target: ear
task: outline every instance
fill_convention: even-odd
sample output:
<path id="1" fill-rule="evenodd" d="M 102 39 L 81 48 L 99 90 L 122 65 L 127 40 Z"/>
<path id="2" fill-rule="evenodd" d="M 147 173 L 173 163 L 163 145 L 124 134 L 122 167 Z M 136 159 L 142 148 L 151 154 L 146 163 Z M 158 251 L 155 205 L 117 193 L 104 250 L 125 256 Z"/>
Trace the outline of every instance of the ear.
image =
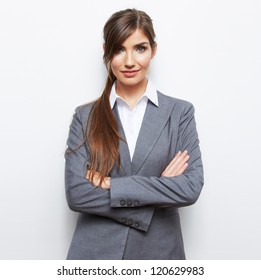
<path id="1" fill-rule="evenodd" d="M 157 44 L 156 42 L 152 49 L 152 54 L 151 59 L 154 58 L 155 54 L 156 56 L 157 50 Z"/>

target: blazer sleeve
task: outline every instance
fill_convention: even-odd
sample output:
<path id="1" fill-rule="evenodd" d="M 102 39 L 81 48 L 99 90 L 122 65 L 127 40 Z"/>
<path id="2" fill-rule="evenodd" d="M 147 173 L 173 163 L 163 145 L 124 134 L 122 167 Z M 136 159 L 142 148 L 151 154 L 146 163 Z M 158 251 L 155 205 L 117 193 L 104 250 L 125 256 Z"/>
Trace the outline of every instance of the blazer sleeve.
<path id="1" fill-rule="evenodd" d="M 86 175 L 88 163 L 88 152 L 84 143 L 84 129 L 82 123 L 80 110 L 77 108 L 70 126 L 69 136 L 67 142 L 67 149 L 65 153 L 65 185 L 67 202 L 70 209 L 77 212 L 94 214 L 108 218 L 129 226 L 131 226 L 143 231 L 147 231 L 154 212 L 154 207 L 131 208 L 117 209 L 111 207 L 111 203 L 110 192 L 101 188 L 95 188 L 93 184 L 86 179 Z"/>
<path id="2" fill-rule="evenodd" d="M 203 169 L 199 142 L 194 114 L 194 108 L 192 104 L 187 103 L 180 118 L 178 134 L 177 150 L 183 151 L 186 149 L 190 156 L 188 169 L 181 175 L 174 177 L 145 177 L 136 175 L 120 178 L 111 178 L 111 189 L 110 193 L 111 197 L 111 206 L 114 207 L 137 207 L 144 206 L 167 207 L 178 207 L 187 206 L 195 203 L 199 196 L 203 185 Z"/>

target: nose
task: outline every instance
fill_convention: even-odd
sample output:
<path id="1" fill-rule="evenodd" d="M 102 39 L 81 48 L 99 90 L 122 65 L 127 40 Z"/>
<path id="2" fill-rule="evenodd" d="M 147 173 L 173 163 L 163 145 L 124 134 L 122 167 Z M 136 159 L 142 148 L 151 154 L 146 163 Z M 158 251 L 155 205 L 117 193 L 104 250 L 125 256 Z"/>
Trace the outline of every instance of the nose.
<path id="1" fill-rule="evenodd" d="M 124 60 L 125 67 L 129 69 L 134 67 L 135 66 L 135 62 L 133 56 L 134 55 L 130 52 L 127 52 L 125 58 L 125 62 Z"/>

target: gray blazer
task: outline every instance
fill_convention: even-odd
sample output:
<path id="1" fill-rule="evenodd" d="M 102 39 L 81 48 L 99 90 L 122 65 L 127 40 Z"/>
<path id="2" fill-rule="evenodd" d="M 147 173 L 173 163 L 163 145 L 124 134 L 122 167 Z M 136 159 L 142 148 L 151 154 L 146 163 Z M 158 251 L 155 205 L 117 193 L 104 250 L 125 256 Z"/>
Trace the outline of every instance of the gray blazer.
<path id="1" fill-rule="evenodd" d="M 67 259 L 185 259 L 184 248 L 179 217 L 178 208 L 196 203 L 203 185 L 203 170 L 194 114 L 194 106 L 188 102 L 167 96 L 158 91 L 159 107 L 149 101 L 146 110 L 133 157 L 131 162 L 127 143 L 120 141 L 120 149 L 121 165 L 119 170 L 116 166 L 111 173 L 111 187 L 110 191 L 95 187 L 85 178 L 88 162 L 88 151 L 86 146 L 82 145 L 86 123 L 92 104 L 88 104 L 77 108 L 70 127 L 69 137 L 67 143 L 69 151 L 79 147 L 73 153 L 66 152 L 65 180 L 67 201 L 70 209 L 80 213 L 68 254 Z M 187 149 L 190 156 L 189 167 L 182 175 L 175 177 L 161 177 L 162 172 L 177 152 Z M 124 132 L 117 111 L 117 104 L 113 110 L 119 125 L 120 134 L 124 136 Z"/>

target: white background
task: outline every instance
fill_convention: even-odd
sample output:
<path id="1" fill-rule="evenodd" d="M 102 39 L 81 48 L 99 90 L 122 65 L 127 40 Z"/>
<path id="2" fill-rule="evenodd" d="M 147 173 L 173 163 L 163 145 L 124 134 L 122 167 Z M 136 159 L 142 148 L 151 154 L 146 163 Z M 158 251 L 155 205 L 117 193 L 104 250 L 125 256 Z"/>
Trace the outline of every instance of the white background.
<path id="1" fill-rule="evenodd" d="M 163 1 L 82 0 L 70 1 L 62 0 L 28 1 L 9 0 L 0 2 L 0 210 L 0 259 L 65 259 L 74 229 L 77 215 L 69 210 L 66 204 L 64 188 L 64 154 L 69 127 L 75 107 L 99 96 L 104 84 L 106 73 L 102 60 L 102 29 L 105 22 L 113 12 L 130 7 L 145 10 L 153 19 L 158 45 L 158 52 L 152 64 L 151 76 L 158 89 L 166 94 L 188 100 L 194 104 L 205 170 L 205 185 L 200 198 L 195 205 L 181 210 L 185 246 L 188 259 L 261 259 L 261 202 L 261 169 L 260 159 L 261 127 L 260 123 L 261 95 L 261 5 L 259 0 L 231 0 Z"/>

